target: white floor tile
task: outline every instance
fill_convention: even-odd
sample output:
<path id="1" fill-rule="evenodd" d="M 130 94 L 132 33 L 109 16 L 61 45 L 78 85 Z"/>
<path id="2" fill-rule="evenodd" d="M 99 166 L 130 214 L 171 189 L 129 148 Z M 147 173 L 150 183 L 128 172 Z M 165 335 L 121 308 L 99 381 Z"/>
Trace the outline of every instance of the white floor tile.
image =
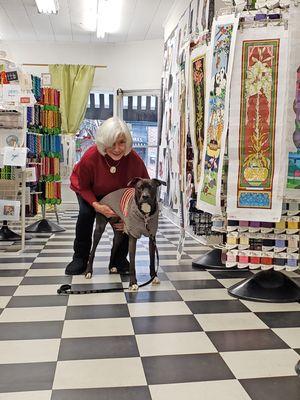
<path id="1" fill-rule="evenodd" d="M 245 279 L 243 278 L 237 278 L 233 279 L 218 279 L 218 280 L 225 288 L 229 288 L 237 283 L 238 283 Z"/>
<path id="2" fill-rule="evenodd" d="M 0 364 L 30 363 L 35 362 L 46 362 L 57 361 L 58 351 L 59 351 L 60 339 L 46 339 L 44 340 L 14 340 L 0 341 Z M 30 364 L 28 367 L 30 368 Z"/>
<path id="3" fill-rule="evenodd" d="M 11 269 L 11 270 L 16 269 L 29 269 L 31 267 L 31 263 L 21 262 L 20 263 L 16 262 L 17 263 L 1 263 L 0 266 L 0 270 L 4 270 Z"/>
<path id="4" fill-rule="evenodd" d="M 69 389 L 90 388 L 113 387 L 140 386 L 147 385 L 140 357 L 138 358 L 121 358 L 119 359 L 83 360 L 77 361 L 67 361 L 59 362 L 58 361 L 54 380 L 53 389 Z"/>
<path id="5" fill-rule="evenodd" d="M 50 295 L 57 295 L 57 290 L 60 286 L 56 284 L 52 284 L 50 285 L 22 285 L 17 288 L 15 292 L 14 296 L 31 296 Z"/>
<path id="6" fill-rule="evenodd" d="M 66 306 L 60 306 L 58 307 L 41 307 L 11 308 L 7 308 L 3 310 L 2 314 L 0 314 L 0 323 L 13 322 L 19 322 L 42 321 L 57 321 L 64 320 L 66 311 Z"/>
<path id="7" fill-rule="evenodd" d="M 240 313 L 229 313 L 207 314 L 195 314 L 196 319 L 197 319 L 201 326 L 205 331 L 219 331 L 236 330 L 259 329 L 268 329 L 268 326 L 261 321 L 255 314 L 244 312 Z"/>
<path id="8" fill-rule="evenodd" d="M 0 308 L 5 308 L 10 300 L 11 298 L 11 296 L 0 296 Z"/>
<path id="9" fill-rule="evenodd" d="M 186 271 L 182 272 L 166 272 L 167 277 L 171 280 L 173 281 L 186 280 L 211 280 L 215 279 L 209 272 L 205 271 Z"/>
<path id="10" fill-rule="evenodd" d="M 300 348 L 300 327 L 294 327 L 292 328 L 274 328 L 272 329 L 284 342 L 288 344 L 289 347 L 294 348 Z"/>
<path id="11" fill-rule="evenodd" d="M 202 382 L 198 382 L 174 384 L 154 385 L 149 385 L 152 400 L 181 400 L 185 398 L 189 400 L 214 400 L 218 399 L 223 400 L 252 400 L 250 398 L 238 380 L 221 380 L 223 381 Z"/>
<path id="12" fill-rule="evenodd" d="M 82 296 L 80 295 L 69 295 L 68 306 L 94 305 L 115 304 L 126 304 L 126 298 L 124 293 L 120 292 L 121 293 L 115 292 L 117 293 L 86 294 Z"/>
<path id="13" fill-rule="evenodd" d="M 270 312 L 275 311 L 273 312 L 288 311 L 300 311 L 300 303 L 273 303 L 253 302 L 245 300 L 239 300 L 248 308 L 253 312 Z"/>
<path id="14" fill-rule="evenodd" d="M 136 339 L 141 357 L 151 356 L 166 355 L 188 354 L 211 353 L 218 352 L 208 337 L 205 332 L 182 332 L 180 333 L 172 333 L 154 334 L 136 335 Z"/>
<path id="15" fill-rule="evenodd" d="M 130 335 L 134 335 L 132 323 L 130 318 L 103 318 L 103 319 L 69 320 L 65 321 L 64 324 L 62 336 L 64 338 L 87 337 L 119 336 Z"/>
<path id="16" fill-rule="evenodd" d="M 63 268 L 50 268 L 44 269 L 46 268 L 41 268 L 39 269 L 32 269 L 28 270 L 25 276 L 28 277 L 36 277 L 55 276 L 65 276 L 65 269 Z"/>
<path id="17" fill-rule="evenodd" d="M 34 261 L 34 263 L 49 263 L 53 264 L 57 262 L 64 262 L 68 263 L 68 262 L 72 261 L 72 256 L 62 257 L 55 257 L 50 256 L 48 257 L 37 257 Z"/>
<path id="18" fill-rule="evenodd" d="M 236 377 L 238 379 L 243 379 L 286 376 L 296 376 L 295 366 L 300 356 L 293 350 L 288 349 L 286 350 L 271 350 L 251 351 L 229 352 L 224 352 L 220 353 L 222 357 Z"/>
<path id="19" fill-rule="evenodd" d="M 0 400 L 50 400 L 51 398 L 52 391 L 50 390 L 47 390 L 43 391 L 36 391 L 20 392 L 4 393 L 0 393 Z"/>
<path id="20" fill-rule="evenodd" d="M 131 317 L 152 316 L 175 315 L 182 315 L 193 314 L 188 307 L 184 302 L 162 302 L 140 303 L 136 303 L 128 304 L 128 306 Z"/>
<path id="21" fill-rule="evenodd" d="M 86 284 L 111 283 L 119 283 L 121 282 L 121 278 L 119 274 L 108 274 L 108 272 L 107 271 L 107 275 L 93 275 L 91 279 L 86 279 L 85 276 L 81 275 L 77 276 L 73 276 L 72 280 L 72 284 Z"/>
<path id="22" fill-rule="evenodd" d="M 178 292 L 183 299 L 184 301 L 211 300 L 230 300 L 234 301 L 233 297 L 232 297 L 228 294 L 227 289 L 190 289 L 186 290 L 178 290 Z"/>
<path id="23" fill-rule="evenodd" d="M 16 286 L 20 284 L 23 279 L 23 277 L 0 277 L 0 286 Z"/>
<path id="24" fill-rule="evenodd" d="M 192 263 L 192 259 L 183 259 L 179 261 L 176 259 L 171 259 L 169 260 L 160 260 L 160 264 L 161 266 L 176 265 L 191 265 Z"/>

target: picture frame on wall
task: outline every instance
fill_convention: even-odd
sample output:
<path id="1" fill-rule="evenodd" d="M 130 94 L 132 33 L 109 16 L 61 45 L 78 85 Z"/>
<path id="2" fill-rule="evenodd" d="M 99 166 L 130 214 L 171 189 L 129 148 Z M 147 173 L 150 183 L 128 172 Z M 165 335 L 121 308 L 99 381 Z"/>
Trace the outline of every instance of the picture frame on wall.
<path id="1" fill-rule="evenodd" d="M 41 73 L 41 82 L 43 87 L 50 86 L 52 85 L 52 78 L 51 73 Z"/>
<path id="2" fill-rule="evenodd" d="M 0 220 L 11 221 L 15 221 L 19 220 L 20 214 L 20 201 L 4 200 L 0 200 Z"/>
<path id="3" fill-rule="evenodd" d="M 25 168 L 26 165 L 27 149 L 26 147 L 5 147 L 4 150 L 4 157 L 3 164 L 6 166 L 10 166 L 21 167 Z"/>

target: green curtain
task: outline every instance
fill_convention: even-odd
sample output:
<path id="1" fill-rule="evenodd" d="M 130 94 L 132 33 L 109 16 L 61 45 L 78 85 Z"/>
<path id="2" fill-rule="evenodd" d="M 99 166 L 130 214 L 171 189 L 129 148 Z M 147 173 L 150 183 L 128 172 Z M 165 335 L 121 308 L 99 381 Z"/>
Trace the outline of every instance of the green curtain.
<path id="1" fill-rule="evenodd" d="M 77 65 L 55 64 L 48 66 L 52 77 L 52 86 L 61 91 L 60 102 L 60 108 L 62 119 L 62 133 L 75 135 L 78 131 L 85 114 L 88 98 L 92 85 L 94 77 L 95 67 L 90 65 Z"/>

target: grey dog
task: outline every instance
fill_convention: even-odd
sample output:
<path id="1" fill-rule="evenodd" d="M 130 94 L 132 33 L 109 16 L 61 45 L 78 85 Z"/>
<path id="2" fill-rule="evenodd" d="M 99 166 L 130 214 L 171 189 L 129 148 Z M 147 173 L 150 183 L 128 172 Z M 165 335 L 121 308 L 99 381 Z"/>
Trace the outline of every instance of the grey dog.
<path id="1" fill-rule="evenodd" d="M 156 245 L 155 240 L 158 224 L 158 217 L 159 213 L 157 197 L 157 193 L 159 185 L 166 185 L 166 183 L 157 179 L 149 179 L 135 178 L 127 184 L 135 187 L 129 187 L 115 191 L 104 197 L 99 203 L 107 205 L 118 215 L 118 219 L 124 220 L 125 233 L 129 235 L 129 256 L 130 264 L 129 269 L 130 279 L 129 288 L 132 290 L 138 290 L 135 266 L 136 242 L 143 235 L 149 238 L 150 276 L 153 280 L 152 283 L 157 284 L 159 283 L 155 270 L 155 253 Z M 93 263 L 97 246 L 108 222 L 117 222 L 111 218 L 110 219 L 99 213 L 96 214 L 96 226 L 94 231 L 92 248 L 85 273 L 87 279 L 91 278 L 93 271 Z M 115 247 L 117 249 L 117 243 Z"/>

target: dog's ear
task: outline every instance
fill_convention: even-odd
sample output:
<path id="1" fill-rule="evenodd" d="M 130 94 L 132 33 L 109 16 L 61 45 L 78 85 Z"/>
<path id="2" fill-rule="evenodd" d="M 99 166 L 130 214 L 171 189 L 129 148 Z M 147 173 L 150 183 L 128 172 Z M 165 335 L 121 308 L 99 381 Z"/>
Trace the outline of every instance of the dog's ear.
<path id="1" fill-rule="evenodd" d="M 166 186 L 166 182 L 155 178 L 151 180 L 158 186 L 156 187 L 158 187 L 162 185 Z"/>
<path id="2" fill-rule="evenodd" d="M 127 186 L 129 186 L 134 187 L 137 183 L 138 182 L 143 179 L 139 177 L 134 177 L 136 178 L 132 178 L 127 184 Z"/>

